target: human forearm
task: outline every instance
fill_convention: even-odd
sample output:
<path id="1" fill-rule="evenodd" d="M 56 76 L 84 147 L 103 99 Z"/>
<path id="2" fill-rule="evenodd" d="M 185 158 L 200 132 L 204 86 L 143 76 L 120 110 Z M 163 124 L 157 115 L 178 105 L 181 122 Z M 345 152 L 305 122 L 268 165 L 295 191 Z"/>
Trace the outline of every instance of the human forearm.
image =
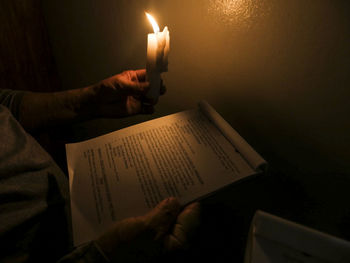
<path id="1" fill-rule="evenodd" d="M 86 119 L 91 115 L 86 106 L 93 95 L 93 91 L 92 86 L 80 89 L 50 93 L 39 93 L 29 92 L 24 95 L 21 102 L 19 113 L 19 121 L 26 130 L 31 131 L 35 131 L 42 128 L 64 124 L 72 123 L 74 121 Z"/>
<path id="2" fill-rule="evenodd" d="M 147 72 L 143 69 L 134 71 L 130 70 L 101 81 L 94 85 L 85 88 L 61 92 L 51 93 L 26 93 L 23 97 L 20 107 L 19 120 L 26 130 L 32 131 L 49 126 L 71 123 L 78 120 L 84 120 L 97 117 L 123 117 L 141 113 L 153 113 L 153 105 L 144 107 L 143 102 L 144 96 L 149 87 L 149 83 L 145 81 Z"/>

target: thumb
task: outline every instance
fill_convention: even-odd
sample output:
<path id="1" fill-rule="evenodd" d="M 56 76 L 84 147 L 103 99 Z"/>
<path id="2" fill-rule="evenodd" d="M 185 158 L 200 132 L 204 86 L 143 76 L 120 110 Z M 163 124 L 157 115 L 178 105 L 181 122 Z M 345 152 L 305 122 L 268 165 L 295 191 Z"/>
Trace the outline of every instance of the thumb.
<path id="1" fill-rule="evenodd" d="M 156 234 L 156 239 L 158 239 L 165 235 L 169 230 L 176 220 L 181 208 L 179 201 L 175 197 L 171 197 L 166 199 L 159 203 L 156 207 L 146 214 L 144 219 L 147 226 L 154 230 Z"/>
<path id="2" fill-rule="evenodd" d="M 192 203 L 186 207 L 179 215 L 176 222 L 171 234 L 166 237 L 165 242 L 165 249 L 168 251 L 174 251 L 180 249 L 186 249 L 189 247 L 189 243 L 191 239 L 194 235 L 200 223 L 200 207 L 199 203 Z"/>

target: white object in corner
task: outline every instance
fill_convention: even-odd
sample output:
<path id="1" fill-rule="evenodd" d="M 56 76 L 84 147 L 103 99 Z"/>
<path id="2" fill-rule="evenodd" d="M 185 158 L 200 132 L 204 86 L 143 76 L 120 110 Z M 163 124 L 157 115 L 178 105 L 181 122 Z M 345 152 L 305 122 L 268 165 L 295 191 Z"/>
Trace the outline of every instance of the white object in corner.
<path id="1" fill-rule="evenodd" d="M 251 226 L 246 249 L 245 259 L 244 263 L 295 263 L 341 263 L 350 262 L 350 242 L 338 238 L 295 223 L 261 211 L 257 211 L 253 219 Z"/>

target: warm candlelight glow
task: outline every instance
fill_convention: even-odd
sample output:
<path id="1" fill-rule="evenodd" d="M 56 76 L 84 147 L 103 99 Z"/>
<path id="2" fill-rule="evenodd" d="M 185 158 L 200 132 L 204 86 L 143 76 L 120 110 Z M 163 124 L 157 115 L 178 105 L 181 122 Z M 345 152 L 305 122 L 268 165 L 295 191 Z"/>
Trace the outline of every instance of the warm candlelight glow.
<path id="1" fill-rule="evenodd" d="M 159 33 L 160 29 L 157 23 L 153 17 L 154 16 L 152 16 L 146 12 L 145 13 L 146 15 L 152 25 L 153 29 L 154 29 L 154 33 Z"/>
<path id="2" fill-rule="evenodd" d="M 259 22 L 261 17 L 268 16 L 270 12 L 273 8 L 272 1 L 266 1 L 244 0 L 209 0 L 208 11 L 210 15 L 210 20 L 212 20 L 220 25 L 238 28 L 246 29 Z"/>

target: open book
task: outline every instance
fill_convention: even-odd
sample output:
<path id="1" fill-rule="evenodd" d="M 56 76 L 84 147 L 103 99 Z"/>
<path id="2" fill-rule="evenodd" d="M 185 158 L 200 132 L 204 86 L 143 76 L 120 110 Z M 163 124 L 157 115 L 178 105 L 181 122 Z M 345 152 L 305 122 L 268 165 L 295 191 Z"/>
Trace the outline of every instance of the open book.
<path id="1" fill-rule="evenodd" d="M 70 190 L 74 244 L 78 245 L 94 239 L 108 229 L 114 221 L 130 217 L 144 214 L 165 198 L 171 196 L 176 196 L 183 205 L 212 193 L 224 187 L 255 174 L 259 174 L 267 162 L 207 103 L 201 101 L 196 109 L 186 111 L 149 121 L 123 129 L 92 139 L 83 142 L 66 145 Z"/>

